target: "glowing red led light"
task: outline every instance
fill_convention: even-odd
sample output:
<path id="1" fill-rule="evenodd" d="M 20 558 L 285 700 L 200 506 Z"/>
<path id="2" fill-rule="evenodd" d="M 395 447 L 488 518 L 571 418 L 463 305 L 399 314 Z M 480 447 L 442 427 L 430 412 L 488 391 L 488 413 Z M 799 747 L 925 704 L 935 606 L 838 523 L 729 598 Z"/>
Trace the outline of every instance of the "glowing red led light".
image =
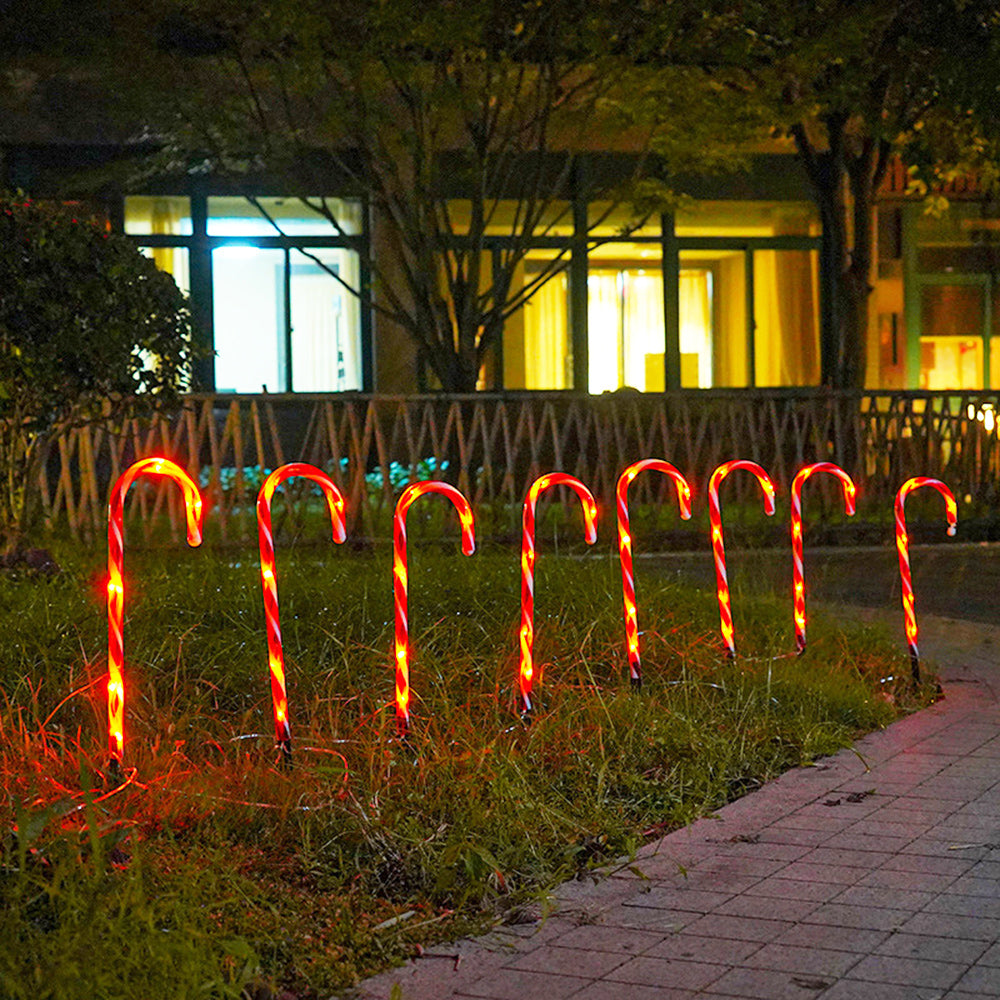
<path id="1" fill-rule="evenodd" d="M 711 536 L 717 583 L 717 594 L 720 612 L 720 629 L 729 659 L 736 657 L 730 595 L 727 576 L 721 515 L 718 490 L 722 482 L 730 472 L 741 469 L 751 472 L 756 477 L 763 491 L 766 516 L 772 516 L 775 510 L 774 495 L 774 486 L 766 472 L 756 463 L 746 460 L 735 460 L 724 463 L 715 469 L 711 475 L 708 489 Z"/>
<path id="2" fill-rule="evenodd" d="M 926 486 L 936 489 L 943 497 L 946 505 L 947 533 L 954 536 L 957 524 L 957 504 L 949 488 L 941 480 L 925 477 L 914 477 L 904 483 L 897 493 L 894 504 L 896 545 L 898 553 L 905 632 L 907 638 L 914 682 L 919 682 L 920 677 L 919 666 L 918 633 L 909 557 L 909 540 L 906 528 L 904 508 L 906 498 L 913 490 Z"/>
<path id="3" fill-rule="evenodd" d="M 533 625 L 536 506 L 539 495 L 552 486 L 561 485 L 569 486 L 579 497 L 583 508 L 586 543 L 593 544 L 596 540 L 597 503 L 592 494 L 583 483 L 574 477 L 564 473 L 550 473 L 540 477 L 530 486 L 523 505 L 521 563 L 521 614 L 519 682 L 521 709 L 525 715 L 533 710 L 531 698 L 534 674 L 533 651 L 534 630 Z"/>
<path id="4" fill-rule="evenodd" d="M 427 493 L 440 493 L 451 501 L 457 509 L 461 525 L 462 553 L 469 557 L 475 550 L 473 513 L 467 499 L 454 487 L 440 481 L 426 481 L 411 484 L 402 493 L 396 505 L 394 519 L 394 561 L 393 565 L 394 587 L 396 707 L 397 729 L 404 736 L 409 728 L 410 712 L 408 610 L 408 594 L 406 516 L 408 509 L 417 498 Z"/>
<path id="5" fill-rule="evenodd" d="M 850 476 L 837 465 L 827 462 L 809 464 L 798 471 L 791 486 L 791 534 L 793 558 L 793 612 L 797 650 L 800 655 L 806 649 L 806 623 L 801 494 L 802 488 L 807 479 L 816 472 L 830 473 L 839 479 L 843 487 L 846 514 L 851 517 L 855 512 L 856 488 Z"/>
<path id="6" fill-rule="evenodd" d="M 271 504 L 274 493 L 279 484 L 292 477 L 307 478 L 319 485 L 327 503 L 331 519 L 333 540 L 337 543 L 344 542 L 346 535 L 344 516 L 345 502 L 340 491 L 327 474 L 317 467 L 304 463 L 289 463 L 271 472 L 262 485 L 256 503 L 262 591 L 265 613 L 273 712 L 277 745 L 288 758 L 291 754 L 291 740 L 277 590 L 276 568 L 271 515 Z"/>
<path id="7" fill-rule="evenodd" d="M 111 490 L 109 501 L 107 606 L 108 610 L 108 717 L 109 752 L 113 769 L 120 768 L 124 755 L 124 710 L 125 702 L 123 630 L 124 608 L 123 566 L 124 560 L 123 525 L 123 510 L 125 496 L 135 479 L 141 476 L 166 476 L 178 484 L 182 491 L 185 507 L 188 545 L 195 546 L 201 544 L 202 501 L 198 488 L 183 469 L 166 458 L 154 457 L 136 461 L 121 475 Z"/>
<path id="8" fill-rule="evenodd" d="M 618 479 L 616 491 L 619 551 L 622 579 L 626 644 L 631 684 L 637 688 L 641 685 L 640 643 L 638 625 L 628 504 L 628 488 L 634 478 L 646 470 L 662 472 L 672 479 L 676 487 L 680 516 L 684 519 L 690 519 L 690 487 L 683 475 L 670 463 L 657 459 L 644 459 L 627 467 Z"/>

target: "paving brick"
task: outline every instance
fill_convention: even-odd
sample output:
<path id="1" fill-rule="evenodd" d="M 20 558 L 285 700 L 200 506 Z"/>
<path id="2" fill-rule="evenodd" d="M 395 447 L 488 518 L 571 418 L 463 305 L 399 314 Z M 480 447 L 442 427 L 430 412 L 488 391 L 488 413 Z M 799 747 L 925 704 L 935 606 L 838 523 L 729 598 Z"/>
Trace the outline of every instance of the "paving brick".
<path id="1" fill-rule="evenodd" d="M 646 951 L 664 940 L 664 935 L 658 932 L 610 926 L 602 924 L 590 924 L 577 927 L 556 938 L 555 944 L 562 947 L 629 954 L 638 954 Z"/>
<path id="2" fill-rule="evenodd" d="M 827 902 L 811 913 L 804 922 L 839 926 L 863 928 L 877 930 L 898 930 L 911 914 L 907 911 L 897 909 L 866 906 L 854 906 Z"/>
<path id="3" fill-rule="evenodd" d="M 684 888 L 663 888 L 653 887 L 646 891 L 642 891 L 624 900 L 623 905 L 627 907 L 641 907 L 668 910 L 679 910 L 703 913 L 709 912 L 732 897 L 732 892 L 714 892 Z"/>
<path id="4" fill-rule="evenodd" d="M 874 982 L 945 989 L 955 985 L 965 969 L 965 965 L 953 962 L 935 961 L 908 957 L 884 955 L 876 955 L 863 958 L 851 971 L 851 978 L 860 979 Z"/>
<path id="5" fill-rule="evenodd" d="M 977 960 L 978 964 L 989 966 L 996 966 L 1000 967 L 1000 944 L 992 944 L 986 950 Z"/>
<path id="6" fill-rule="evenodd" d="M 820 864 L 806 859 L 802 859 L 781 870 L 781 877 L 786 879 L 821 882 L 825 882 L 842 886 L 854 884 L 867 873 L 867 869 L 854 866 Z"/>
<path id="7" fill-rule="evenodd" d="M 823 843 L 823 849 L 842 849 L 849 852 L 860 852 L 873 853 L 877 852 L 890 853 L 898 851 L 915 838 L 915 834 L 903 837 L 894 837 L 872 834 L 857 833 L 852 827 L 836 834 Z"/>
<path id="8" fill-rule="evenodd" d="M 874 950 L 878 954 L 924 959 L 924 960 L 962 962 L 968 964 L 979 961 L 987 948 L 984 941 L 972 941 L 928 935 L 919 935 L 904 933 L 897 933 L 889 936 Z"/>
<path id="9" fill-rule="evenodd" d="M 683 959 L 722 965 L 734 965 L 745 961 L 747 957 L 761 948 L 760 941 L 745 941 L 719 937 L 705 937 L 682 932 L 668 937 L 643 952 L 645 956 L 669 959 Z"/>
<path id="10" fill-rule="evenodd" d="M 663 959 L 643 956 L 631 959 L 603 978 L 612 981 L 654 986 L 659 985 L 674 989 L 678 988 L 696 990 L 701 989 L 718 978 L 727 971 L 727 966 L 723 965 L 674 959 Z"/>
<path id="11" fill-rule="evenodd" d="M 834 981 L 832 977 L 825 977 L 812 973 L 802 973 L 775 971 L 764 969 L 739 968 L 731 970 L 702 991 L 707 995 L 723 994 L 727 996 L 748 997 L 757 1000 L 801 1000 L 818 996 Z"/>
<path id="12" fill-rule="evenodd" d="M 799 973 L 814 973 L 820 976 L 836 979 L 842 976 L 864 956 L 847 951 L 797 946 L 772 942 L 759 949 L 743 960 L 742 964 L 747 967 Z"/>
<path id="13" fill-rule="evenodd" d="M 916 912 L 935 898 L 932 892 L 883 887 L 854 886 L 846 889 L 832 900 L 836 904 L 879 907 L 894 909 L 900 909 Z"/>
<path id="14" fill-rule="evenodd" d="M 793 861 L 808 853 L 812 848 L 808 845 L 795 845 L 764 842 L 759 841 L 750 843 L 743 842 L 735 843 L 726 843 L 720 846 L 716 857 L 778 860 L 788 862 Z"/>
<path id="15" fill-rule="evenodd" d="M 703 913 L 675 910 L 665 910 L 654 908 L 616 906 L 600 914 L 599 920 L 603 925 L 640 929 L 650 931 L 658 931 L 665 935 L 677 931 L 702 918 Z"/>
<path id="16" fill-rule="evenodd" d="M 831 835 L 831 831 L 818 830 L 778 829 L 773 827 L 762 830 L 759 835 L 762 842 L 775 843 L 792 845 L 815 846 L 820 844 Z"/>
<path id="17" fill-rule="evenodd" d="M 824 902 L 843 892 L 843 885 L 839 883 L 813 881 L 785 878 L 782 873 L 760 881 L 746 890 L 745 897 L 761 896 L 797 900 L 810 900 L 818 902 Z"/>
<path id="18" fill-rule="evenodd" d="M 491 1000 L 524 1000 L 537 997 L 547 1000 L 564 1000 L 579 990 L 583 984 L 580 978 L 523 970 L 501 969 L 463 988 L 463 995 L 487 998 Z"/>
<path id="19" fill-rule="evenodd" d="M 717 914 L 710 914 L 690 924 L 686 929 L 688 933 L 699 935 L 717 936 L 739 940 L 767 942 L 788 930 L 793 924 L 788 921 L 761 919 L 748 919 Z"/>
<path id="20" fill-rule="evenodd" d="M 820 905 L 819 901 L 785 898 L 752 896 L 744 894 L 734 897 L 715 909 L 714 913 L 751 918 L 757 918 L 763 914 L 769 919 L 775 919 L 795 921 L 803 919 Z"/>
<path id="21" fill-rule="evenodd" d="M 660 986 L 651 986 L 602 980 L 585 987 L 579 992 L 572 995 L 572 1000 L 693 1000 L 696 992 L 685 989 L 673 989 Z M 525 997 L 521 1000 L 543 1000 L 543 998 Z"/>
<path id="22" fill-rule="evenodd" d="M 629 955 L 622 951 L 616 952 L 589 950 L 557 946 L 551 946 L 520 955 L 504 963 L 504 968 L 535 971 L 558 975 L 576 976 L 588 979 L 593 979 L 601 977 L 629 960 Z"/>
<path id="23" fill-rule="evenodd" d="M 1000 920 L 1000 898 L 994 898 L 977 895 L 941 894 L 926 905 L 924 912 L 960 915 Z"/>
<path id="24" fill-rule="evenodd" d="M 961 938 L 969 940 L 984 940 L 990 942 L 1000 937 L 1000 921 L 966 916 L 926 912 L 917 914 L 898 929 L 906 933 L 923 934 Z"/>
<path id="25" fill-rule="evenodd" d="M 822 1000 L 942 1000 L 942 991 L 935 987 L 916 987 L 909 985 L 874 983 L 870 981 L 845 978 L 835 983 L 827 992 L 822 994 Z"/>
<path id="26" fill-rule="evenodd" d="M 993 965 L 975 965 L 970 969 L 954 984 L 956 989 L 974 993 L 978 992 L 994 997 L 1000 996 L 1000 967 Z"/>
<path id="27" fill-rule="evenodd" d="M 799 862 L 817 864 L 838 865 L 871 869 L 882 866 L 892 855 L 890 851 L 880 850 L 848 846 L 843 846 L 836 848 L 828 847 L 824 845 L 802 858 Z"/>
<path id="28" fill-rule="evenodd" d="M 784 830 L 789 829 L 826 831 L 833 833 L 852 825 L 852 817 L 836 814 L 832 809 L 828 809 L 826 813 L 812 812 L 798 812 L 786 817 L 771 827 L 772 830 Z"/>
<path id="29" fill-rule="evenodd" d="M 946 892 L 956 881 L 955 876 L 921 872 L 891 870 L 883 868 L 867 874 L 857 883 L 859 886 L 932 892 Z"/>
<path id="30" fill-rule="evenodd" d="M 908 854 L 899 854 L 891 857 L 878 867 L 884 870 L 904 871 L 959 876 L 969 871 L 977 863 L 974 859 L 955 856 Z"/>

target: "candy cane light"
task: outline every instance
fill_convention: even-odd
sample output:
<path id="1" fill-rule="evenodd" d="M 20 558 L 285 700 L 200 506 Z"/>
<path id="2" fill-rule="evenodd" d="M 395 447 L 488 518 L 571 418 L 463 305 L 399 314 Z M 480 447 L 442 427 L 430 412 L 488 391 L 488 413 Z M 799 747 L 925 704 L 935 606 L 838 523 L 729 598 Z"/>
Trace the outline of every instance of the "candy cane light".
<path id="1" fill-rule="evenodd" d="M 908 643 L 913 680 L 916 684 L 920 681 L 918 633 L 909 557 L 909 541 L 905 520 L 904 507 L 906 498 L 913 490 L 926 486 L 937 490 L 944 498 L 948 525 L 947 532 L 950 536 L 955 534 L 957 523 L 957 505 L 954 497 L 947 485 L 936 479 L 925 477 L 914 477 L 904 483 L 897 492 L 894 505 L 895 519 L 895 533 L 899 564 L 905 631 Z"/>
<path id="2" fill-rule="evenodd" d="M 761 466 L 749 460 L 735 460 L 720 464 L 711 475 L 708 489 L 710 528 L 717 583 L 717 592 L 720 614 L 720 630 L 727 649 L 727 656 L 732 659 L 736 656 L 730 594 L 727 576 L 720 505 L 718 491 L 723 480 L 733 471 L 741 469 L 751 472 L 756 478 L 764 494 L 765 515 L 771 516 L 775 513 L 774 486 L 768 475 Z"/>
<path id="3" fill-rule="evenodd" d="M 176 482 L 182 491 L 185 508 L 188 545 L 197 546 L 201 543 L 202 501 L 198 488 L 188 475 L 174 462 L 162 457 L 152 457 L 135 462 L 120 476 L 111 491 L 109 500 L 107 605 L 108 609 L 108 724 L 109 752 L 112 770 L 119 771 L 124 755 L 124 711 L 125 701 L 123 628 L 125 595 L 123 579 L 124 559 L 123 524 L 124 499 L 132 483 L 140 476 L 165 476 Z"/>
<path id="4" fill-rule="evenodd" d="M 286 760 L 291 759 L 291 739 L 277 590 L 276 568 L 271 515 L 271 503 L 276 488 L 284 481 L 293 477 L 308 478 L 321 488 L 330 513 L 333 542 L 343 543 L 346 536 L 344 513 L 345 504 L 342 494 L 327 474 L 317 467 L 304 463 L 288 463 L 273 471 L 265 480 L 259 492 L 256 505 L 262 594 L 264 603 L 273 712 L 277 744 Z"/>
<path id="5" fill-rule="evenodd" d="M 810 476 L 818 472 L 825 472 L 834 475 L 842 483 L 846 515 L 854 516 L 856 503 L 856 488 L 850 476 L 837 465 L 827 462 L 820 462 L 805 466 L 796 473 L 791 486 L 791 536 L 793 559 L 793 613 L 797 652 L 801 655 L 806 649 L 806 623 L 801 494 L 803 485 Z"/>
<path id="6" fill-rule="evenodd" d="M 470 556 L 475 550 L 473 513 L 468 501 L 458 490 L 446 483 L 437 481 L 425 481 L 411 484 L 404 490 L 396 504 L 394 519 L 394 557 L 395 661 L 397 730 L 402 737 L 408 732 L 410 720 L 408 597 L 406 515 L 412 503 L 419 497 L 427 493 L 440 493 L 451 501 L 458 511 L 461 527 L 461 543 L 463 555 Z"/>
<path id="7" fill-rule="evenodd" d="M 568 486 L 576 493 L 582 504 L 585 527 L 585 541 L 592 545 L 596 540 L 597 503 L 594 497 L 584 484 L 574 477 L 563 473 L 550 473 L 537 478 L 529 488 L 523 505 L 521 563 L 521 610 L 519 688 L 522 714 L 529 715 L 533 708 L 531 699 L 534 675 L 533 644 L 535 537 L 536 509 L 539 495 L 551 487 L 558 485 Z"/>
<path id="8" fill-rule="evenodd" d="M 643 459 L 627 467 L 618 479 L 616 491 L 619 552 L 622 580 L 627 655 L 632 686 L 638 689 L 641 685 L 640 644 L 638 626 L 628 502 L 628 488 L 632 481 L 643 471 L 658 471 L 670 476 L 676 487 L 680 515 L 684 520 L 691 517 L 690 504 L 691 490 L 684 476 L 670 463 L 657 459 Z"/>

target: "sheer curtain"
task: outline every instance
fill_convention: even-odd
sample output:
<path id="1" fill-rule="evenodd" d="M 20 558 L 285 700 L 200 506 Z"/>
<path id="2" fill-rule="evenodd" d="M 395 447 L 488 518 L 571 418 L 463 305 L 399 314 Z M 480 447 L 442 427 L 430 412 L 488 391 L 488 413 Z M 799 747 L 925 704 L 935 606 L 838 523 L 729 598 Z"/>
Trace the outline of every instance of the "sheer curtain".
<path id="1" fill-rule="evenodd" d="M 706 388 L 712 385 L 713 320 L 712 315 L 712 272 L 706 269 L 681 269 L 679 279 L 679 297 L 681 384 L 683 388 Z"/>
<path id="2" fill-rule="evenodd" d="M 620 271 L 592 271 L 588 278 L 589 378 L 589 389 L 592 394 L 619 388 L 622 384 L 621 331 L 620 292 L 619 283 Z"/>
<path id="3" fill-rule="evenodd" d="M 570 361 L 571 355 L 568 339 L 567 304 L 568 282 L 566 272 L 560 272 L 548 280 L 533 294 L 524 307 L 524 389 L 564 389 L 571 385 Z"/>

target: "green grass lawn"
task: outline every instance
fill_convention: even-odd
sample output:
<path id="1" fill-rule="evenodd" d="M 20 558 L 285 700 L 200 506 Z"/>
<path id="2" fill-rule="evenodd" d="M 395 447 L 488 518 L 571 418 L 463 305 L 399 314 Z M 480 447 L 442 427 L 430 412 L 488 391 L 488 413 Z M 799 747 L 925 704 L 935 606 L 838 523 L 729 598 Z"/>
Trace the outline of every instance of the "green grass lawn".
<path id="1" fill-rule="evenodd" d="M 408 742 L 396 740 L 393 710 L 391 554 L 325 546 L 278 550 L 278 571 L 295 759 L 292 769 L 276 767 L 256 553 L 177 548 L 126 555 L 126 783 L 118 789 L 106 780 L 104 553 L 61 551 L 62 574 L 0 577 L 0 764 L 0 994 L 5 998 L 178 998 L 238 996 L 249 986 L 286 989 L 295 997 L 323 997 L 413 952 L 416 945 L 507 920 L 561 879 L 631 852 L 646 840 L 709 812 L 790 767 L 830 753 L 927 700 L 890 677 L 908 677 L 899 641 L 867 626 L 811 620 L 808 656 L 796 660 L 788 600 L 734 595 L 739 662 L 723 661 L 714 595 L 656 579 L 637 565 L 645 684 L 639 695 L 627 688 L 617 559 L 577 559 L 542 551 L 536 576 L 537 710 L 530 727 L 518 718 L 515 699 L 519 581 L 517 552 L 490 552 L 463 559 L 451 541 L 446 547 L 414 545 L 409 556 L 414 728 Z"/>

